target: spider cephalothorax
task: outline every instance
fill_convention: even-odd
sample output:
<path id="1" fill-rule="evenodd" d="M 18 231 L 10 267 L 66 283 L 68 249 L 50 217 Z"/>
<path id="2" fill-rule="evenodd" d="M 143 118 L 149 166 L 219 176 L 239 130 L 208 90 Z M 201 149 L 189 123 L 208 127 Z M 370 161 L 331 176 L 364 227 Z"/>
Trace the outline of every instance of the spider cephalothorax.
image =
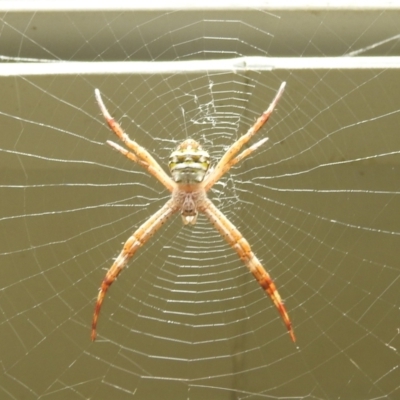
<path id="1" fill-rule="evenodd" d="M 210 161 L 209 154 L 195 141 L 191 139 L 186 140 L 170 155 L 169 166 L 172 178 L 168 176 L 151 155 L 145 149 L 129 138 L 116 121 L 111 117 L 102 100 L 98 89 L 95 90 L 96 99 L 104 117 L 112 130 L 118 137 L 131 151 L 111 141 L 106 142 L 130 159 L 143 167 L 156 178 L 173 194 L 164 206 L 139 227 L 125 243 L 122 250 L 108 271 L 101 285 L 97 300 L 93 317 L 91 338 L 95 341 L 98 316 L 107 291 L 111 285 L 130 259 L 172 215 L 180 211 L 184 224 L 195 224 L 199 213 L 203 213 L 236 252 L 263 289 L 269 296 L 278 310 L 286 326 L 293 341 L 296 341 L 291 322 L 284 305 L 273 281 L 251 249 L 250 245 L 237 229 L 216 207 L 207 196 L 208 190 L 232 167 L 249 155 L 266 142 L 267 138 L 262 139 L 244 150 L 242 148 L 260 129 L 267 121 L 284 91 L 285 83 L 282 83 L 275 97 L 267 110 L 261 115 L 250 129 L 228 148 L 213 170 L 209 171 Z"/>

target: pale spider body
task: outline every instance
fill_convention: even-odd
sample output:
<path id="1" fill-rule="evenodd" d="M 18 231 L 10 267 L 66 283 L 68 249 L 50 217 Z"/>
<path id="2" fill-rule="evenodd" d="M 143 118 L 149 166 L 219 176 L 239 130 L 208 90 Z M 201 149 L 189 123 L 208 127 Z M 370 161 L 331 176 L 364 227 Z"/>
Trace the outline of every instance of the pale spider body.
<path id="1" fill-rule="evenodd" d="M 122 250 L 106 274 L 101 285 L 97 299 L 93 317 L 91 338 L 95 341 L 97 323 L 101 307 L 108 289 L 138 249 L 144 245 L 155 233 L 174 214 L 180 211 L 184 225 L 195 225 L 199 213 L 204 214 L 229 244 L 234 249 L 262 288 L 269 296 L 278 310 L 288 330 L 292 340 L 295 341 L 295 337 L 290 319 L 276 287 L 273 281 L 251 249 L 250 245 L 238 230 L 212 202 L 206 194 L 216 182 L 233 166 L 249 155 L 266 142 L 267 138 L 262 139 L 244 150 L 242 148 L 260 129 L 266 123 L 284 91 L 285 83 L 282 83 L 275 97 L 269 107 L 257 120 L 251 128 L 234 143 L 228 149 L 213 169 L 210 170 L 210 157 L 207 151 L 203 150 L 199 143 L 191 139 L 185 140 L 171 155 L 169 160 L 170 178 L 152 156 L 145 149 L 129 138 L 116 121 L 111 117 L 102 100 L 98 89 L 95 90 L 95 96 L 102 113 L 110 128 L 131 151 L 111 141 L 107 141 L 108 144 L 133 161 L 140 165 L 161 182 L 171 193 L 171 197 L 166 204 L 139 227 L 128 239 L 124 245 Z"/>
<path id="2" fill-rule="evenodd" d="M 207 195 L 202 182 L 209 169 L 210 163 L 210 157 L 208 152 L 204 151 L 198 142 L 191 139 L 187 139 L 170 155 L 169 166 L 172 178 L 177 184 L 172 193 L 172 198 L 175 205 L 180 208 L 183 222 L 184 225 L 193 225 L 197 222 L 198 210 L 204 206 Z"/>

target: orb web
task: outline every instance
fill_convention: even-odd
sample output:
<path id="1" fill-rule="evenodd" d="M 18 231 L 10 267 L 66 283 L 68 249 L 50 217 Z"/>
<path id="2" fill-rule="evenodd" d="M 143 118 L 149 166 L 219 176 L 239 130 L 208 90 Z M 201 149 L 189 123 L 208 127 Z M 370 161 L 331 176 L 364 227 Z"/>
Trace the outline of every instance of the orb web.
<path id="1" fill-rule="evenodd" d="M 395 10 L 316 10 L 315 14 L 299 10 L 248 8 L 215 9 L 211 6 L 205 9 L 101 10 L 57 10 L 20 13 L 11 8 L 1 13 L 3 43 L 1 73 L 3 96 L 0 112 L 3 130 L 0 141 L 3 196 L 1 222 L 2 393 L 5 398 L 174 398 L 178 399 L 227 398 L 395 399 L 398 394 L 399 330 L 399 139 L 398 29 Z M 90 342 L 90 324 L 99 284 L 128 236 L 166 202 L 169 194 L 153 177 L 104 143 L 116 139 L 103 121 L 94 99 L 94 89 L 98 87 L 109 110 L 131 137 L 148 150 L 165 169 L 170 152 L 188 136 L 202 143 L 215 163 L 268 106 L 282 81 L 288 82 L 285 92 L 269 122 L 250 144 L 266 136 L 270 140 L 221 179 L 209 194 L 214 203 L 239 229 L 274 280 L 290 314 L 298 341 L 293 345 L 276 310 L 235 253 L 202 215 L 194 227 L 183 227 L 179 216 L 172 219 L 141 249 L 109 290 L 99 319 L 97 342 Z M 47 33 L 56 27 L 68 42 Z"/>

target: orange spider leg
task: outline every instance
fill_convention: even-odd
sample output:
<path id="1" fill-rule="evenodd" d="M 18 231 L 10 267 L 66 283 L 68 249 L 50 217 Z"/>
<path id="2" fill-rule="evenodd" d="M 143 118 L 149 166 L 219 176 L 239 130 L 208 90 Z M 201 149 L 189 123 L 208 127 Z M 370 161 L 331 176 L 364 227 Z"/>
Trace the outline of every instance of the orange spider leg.
<path id="1" fill-rule="evenodd" d="M 263 144 L 267 141 L 268 141 L 268 138 L 264 138 L 258 142 L 243 151 L 237 156 L 231 160 L 224 166 L 221 169 L 222 176 L 233 166 L 235 165 L 246 157 L 250 155 L 252 153 Z"/>
<path id="2" fill-rule="evenodd" d="M 290 319 L 282 300 L 274 283 L 270 276 L 265 270 L 251 249 L 249 244 L 235 227 L 215 206 L 209 199 L 205 199 L 203 206 L 199 207 L 199 211 L 203 212 L 214 226 L 237 253 L 241 259 L 255 278 L 261 287 L 269 296 L 278 310 L 285 324 L 293 342 L 297 341 L 296 340 Z"/>
<path id="3" fill-rule="evenodd" d="M 137 250 L 145 244 L 154 234 L 178 209 L 174 204 L 173 200 L 171 199 L 157 212 L 148 220 L 139 227 L 125 243 L 122 250 L 107 273 L 102 283 L 98 294 L 93 317 L 91 337 L 93 342 L 96 338 L 96 331 L 97 323 L 102 304 L 108 289 L 126 265 L 129 260 L 133 257 Z"/>
<path id="4" fill-rule="evenodd" d="M 107 145 L 108 144 L 116 150 L 131 160 L 144 167 L 148 172 L 154 176 L 156 176 L 161 183 L 169 190 L 172 191 L 174 186 L 175 185 L 170 186 L 169 178 L 168 180 L 164 180 L 165 177 L 162 175 L 163 176 L 158 175 L 158 171 L 155 169 L 153 165 L 149 165 L 144 161 L 143 160 L 138 158 L 135 154 L 129 151 L 116 143 L 111 141 L 107 141 Z"/>
<path id="5" fill-rule="evenodd" d="M 241 149 L 263 126 L 267 122 L 283 93 L 286 83 L 283 82 L 273 100 L 268 108 L 257 120 L 254 125 L 229 148 L 211 173 L 205 178 L 204 187 L 207 192 L 233 165 L 234 165 L 239 161 L 250 154 L 264 142 L 260 141 L 254 145 L 252 150 L 249 152 L 250 149 L 243 151 L 246 153 L 243 157 L 240 153 L 235 159 L 234 157 Z M 237 161 L 232 163 L 232 159 Z"/>
<path id="6" fill-rule="evenodd" d="M 136 162 L 142 166 L 165 186 L 171 193 L 175 186 L 173 181 L 150 154 L 147 150 L 140 146 L 125 133 L 119 124 L 110 114 L 104 104 L 99 90 L 95 88 L 95 96 L 100 109 L 107 123 L 110 128 L 126 146 L 134 152 L 134 154 L 127 152 L 131 154 L 131 156 L 129 156 L 120 150 L 120 146 L 110 141 L 106 142 L 110 145 L 132 160 Z"/>

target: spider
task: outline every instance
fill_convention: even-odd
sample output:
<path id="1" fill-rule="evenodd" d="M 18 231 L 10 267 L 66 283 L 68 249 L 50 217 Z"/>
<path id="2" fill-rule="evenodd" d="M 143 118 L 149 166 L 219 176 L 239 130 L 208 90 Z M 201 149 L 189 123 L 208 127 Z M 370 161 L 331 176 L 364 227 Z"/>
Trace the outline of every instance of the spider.
<path id="1" fill-rule="evenodd" d="M 293 342 L 296 340 L 289 316 L 273 281 L 251 249 L 250 245 L 238 230 L 208 198 L 207 193 L 218 180 L 232 167 L 248 156 L 269 139 L 264 138 L 240 152 L 242 148 L 262 127 L 266 123 L 282 95 L 285 87 L 285 82 L 283 82 L 267 110 L 259 117 L 251 128 L 235 142 L 231 145 L 216 165 L 214 169 L 210 169 L 210 158 L 208 152 L 202 149 L 199 143 L 191 139 L 184 140 L 171 155 L 169 159 L 169 167 L 172 178 L 164 171 L 148 151 L 132 140 L 127 135 L 109 113 L 104 104 L 99 90 L 95 88 L 95 97 L 102 113 L 109 127 L 126 146 L 129 150 L 111 141 L 106 141 L 109 145 L 131 160 L 140 165 L 163 184 L 171 193 L 171 197 L 166 204 L 138 228 L 129 238 L 124 245 L 122 250 L 104 277 L 97 298 L 92 323 L 91 340 L 95 341 L 98 317 L 107 291 L 111 285 L 139 248 L 143 246 L 169 219 L 173 214 L 180 212 L 184 225 L 195 225 L 199 211 L 204 214 L 229 244 L 237 253 L 262 288 L 269 296 L 280 314 Z"/>

